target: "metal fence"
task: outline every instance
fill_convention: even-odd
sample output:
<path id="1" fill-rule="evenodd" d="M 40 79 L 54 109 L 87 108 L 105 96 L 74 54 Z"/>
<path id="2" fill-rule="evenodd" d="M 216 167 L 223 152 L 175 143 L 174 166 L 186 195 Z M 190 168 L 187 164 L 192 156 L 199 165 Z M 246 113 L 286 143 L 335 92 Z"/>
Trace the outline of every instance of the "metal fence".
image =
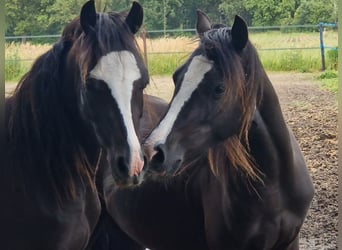
<path id="1" fill-rule="evenodd" d="M 277 31 L 284 33 L 299 32 L 317 32 L 317 46 L 308 46 L 296 47 L 286 46 L 266 47 L 256 48 L 260 51 L 302 50 L 320 50 L 322 65 L 322 70 L 326 69 L 325 55 L 326 49 L 337 50 L 337 45 L 327 44 L 324 39 L 324 33 L 326 29 L 330 29 L 337 30 L 337 23 L 323 23 L 323 22 L 316 25 L 300 25 L 278 26 L 249 27 L 250 34 Z M 165 54 L 174 53 L 184 53 L 184 51 L 170 51 L 154 52 L 148 51 L 146 44 L 148 39 L 164 37 L 172 37 L 187 36 L 192 37 L 196 35 L 196 29 L 183 29 L 161 30 L 155 30 L 147 31 L 143 29 L 138 35 L 143 39 L 143 50 L 145 62 L 147 63 L 147 59 L 150 54 L 161 53 Z M 28 42 L 35 43 L 48 43 L 53 44 L 59 39 L 60 35 L 32 35 L 30 36 L 5 36 L 5 41 L 8 42 L 24 43 Z M 19 61 L 32 61 L 37 58 L 20 58 Z M 5 58 L 5 62 L 13 60 Z"/>

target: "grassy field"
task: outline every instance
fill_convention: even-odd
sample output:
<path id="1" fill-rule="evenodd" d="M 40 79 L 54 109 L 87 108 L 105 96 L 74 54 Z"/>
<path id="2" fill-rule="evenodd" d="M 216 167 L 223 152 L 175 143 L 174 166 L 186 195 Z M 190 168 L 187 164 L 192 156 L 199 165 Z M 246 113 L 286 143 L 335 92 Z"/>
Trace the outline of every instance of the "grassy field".
<path id="1" fill-rule="evenodd" d="M 270 31 L 268 32 L 250 32 L 250 39 L 258 50 L 262 62 L 266 70 L 273 71 L 317 72 L 321 69 L 321 59 L 319 47 L 319 32 L 293 33 L 284 33 L 277 31 Z M 187 37 L 167 38 L 147 39 L 148 67 L 151 75 L 171 75 L 179 65 L 185 61 L 198 44 L 196 39 Z M 51 48 L 51 45 L 36 45 L 28 43 L 23 44 L 13 43 L 7 43 L 5 49 L 5 59 L 6 81 L 17 81 L 30 67 L 34 59 Z M 337 46 L 338 40 L 338 36 L 337 32 L 329 31 L 324 33 L 324 40 L 327 45 L 333 47 Z M 326 64 L 328 69 L 334 69 L 336 66 L 336 60 L 328 57 Z M 143 48 L 143 41 L 138 37 L 139 48 Z M 280 48 L 293 48 L 288 50 L 269 50 Z M 311 48 L 313 47 L 318 49 L 309 49 L 303 50 L 297 48 Z"/>

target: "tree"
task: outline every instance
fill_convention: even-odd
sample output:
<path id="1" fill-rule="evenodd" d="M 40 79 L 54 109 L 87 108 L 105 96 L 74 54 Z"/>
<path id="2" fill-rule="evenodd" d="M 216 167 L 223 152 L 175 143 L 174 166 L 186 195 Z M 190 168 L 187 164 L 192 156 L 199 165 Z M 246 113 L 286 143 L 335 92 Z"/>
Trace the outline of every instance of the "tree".
<path id="1" fill-rule="evenodd" d="M 97 11 L 99 12 L 103 12 L 105 9 L 106 13 L 108 11 L 122 12 L 120 11 L 128 11 L 130 8 L 132 4 L 132 1 L 130 0 L 96 0 Z"/>
<path id="2" fill-rule="evenodd" d="M 267 0 L 263 1 L 253 0 L 245 0 L 244 2 L 247 10 L 252 16 L 253 23 L 251 23 L 255 26 L 265 26 L 280 25 L 282 17 L 284 17 L 284 13 L 282 9 L 282 1 L 280 0 Z"/>
<path id="3" fill-rule="evenodd" d="M 249 13 L 246 9 L 243 1 L 239 0 L 224 0 L 219 6 L 219 10 L 221 14 L 225 17 L 225 24 L 228 24 L 232 26 L 235 15 L 239 15 L 244 18 L 247 22 L 249 25 L 251 22 L 251 17 Z"/>
<path id="4" fill-rule="evenodd" d="M 57 0 L 47 9 L 47 13 L 48 12 L 50 17 L 48 22 L 50 27 L 53 27 L 56 33 L 60 33 L 64 27 L 65 25 L 78 16 L 79 16 L 80 12 L 81 9 L 84 3 L 84 0 Z"/>
<path id="5" fill-rule="evenodd" d="M 305 0 L 307 1 L 303 1 L 297 10 L 294 17 L 294 23 L 297 24 L 317 24 L 320 22 L 336 22 L 337 20 L 337 1 L 335 0 L 328 0 L 323 2 L 320 0 Z"/>
<path id="6" fill-rule="evenodd" d="M 139 0 L 143 7 L 145 15 L 144 21 L 148 30 L 160 30 L 184 28 L 194 28 L 196 24 L 196 10 L 200 9 L 207 13 L 213 23 L 222 23 L 231 25 L 236 14 L 240 15 L 246 20 L 249 25 L 260 26 L 265 26 L 293 24 L 316 24 L 321 21 L 328 22 L 337 22 L 337 0 L 328 0 L 324 2 L 320 0 L 266 0 L 262 1 L 256 0 L 159 0 Z M 67 23 L 79 15 L 82 6 L 86 0 L 11 0 L 5 1 L 6 13 L 6 35 L 28 35 L 51 34 L 59 34 Z M 131 6 L 133 0 L 96 0 L 97 11 L 127 11 Z"/>
<path id="7" fill-rule="evenodd" d="M 29 0 L 31 1 L 23 0 L 12 0 L 10 1 L 6 1 L 6 35 L 28 35 L 51 34 L 59 34 L 67 23 L 78 16 L 79 16 L 81 8 L 85 2 L 85 0 Z M 102 12 L 106 7 L 106 11 L 114 10 L 117 11 L 128 10 L 131 6 L 131 0 L 96 0 L 97 10 Z"/>
<path id="8" fill-rule="evenodd" d="M 41 0 L 43 1 L 35 0 L 28 1 L 24 0 L 15 0 L 11 1 L 5 1 L 6 11 L 6 20 L 7 26 L 6 28 L 7 34 L 16 35 L 32 35 L 43 34 L 48 31 L 48 21 L 50 17 L 49 13 L 47 11 L 48 6 L 53 4 L 54 0 Z"/>
<path id="9" fill-rule="evenodd" d="M 177 9 L 177 16 L 180 23 L 181 21 L 181 26 L 185 28 L 195 28 L 197 15 L 196 14 L 196 10 L 199 9 L 207 13 L 213 23 L 223 22 L 222 21 L 222 17 L 219 8 L 220 1 L 208 0 L 188 0 L 183 2 L 185 3 L 180 7 L 182 8 Z"/>
<path id="10" fill-rule="evenodd" d="M 146 0 L 142 2 L 145 14 L 145 23 L 148 30 L 164 30 L 168 29 L 179 28 L 180 21 L 178 12 L 180 8 L 183 4 L 183 0 L 161 0 L 163 1 L 155 0 Z"/>

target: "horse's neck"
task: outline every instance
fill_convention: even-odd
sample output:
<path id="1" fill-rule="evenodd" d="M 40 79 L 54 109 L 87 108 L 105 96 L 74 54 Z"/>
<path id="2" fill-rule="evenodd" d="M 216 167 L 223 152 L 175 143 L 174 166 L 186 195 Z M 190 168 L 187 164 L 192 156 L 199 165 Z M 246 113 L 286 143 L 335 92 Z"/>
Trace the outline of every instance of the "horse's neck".
<path id="1" fill-rule="evenodd" d="M 281 154 L 287 157 L 290 157 L 292 153 L 291 148 L 291 142 L 287 126 L 284 118 L 282 112 L 280 105 L 279 100 L 273 86 L 268 78 L 264 79 L 263 89 L 262 100 L 258 108 L 261 117 L 267 129 L 277 148 Z"/>
<path id="2" fill-rule="evenodd" d="M 256 110 L 253 119 L 252 125 L 249 134 L 249 140 L 253 155 L 262 171 L 266 172 L 267 175 L 278 174 L 282 171 L 288 171 L 289 174 L 293 165 L 293 153 L 292 144 L 288 128 L 283 116 L 278 98 L 274 89 L 270 81 L 266 77 L 263 87 L 262 99 L 260 104 Z M 286 166 L 283 168 L 280 166 Z"/>
<path id="3" fill-rule="evenodd" d="M 287 126 L 283 117 L 278 99 L 274 90 L 269 80 L 265 85 L 262 104 L 258 108 L 255 113 L 249 136 L 249 140 L 253 158 L 255 159 L 258 168 L 265 174 L 264 179 L 266 186 L 271 187 L 273 193 L 269 198 L 278 190 L 282 190 L 278 194 L 283 198 L 284 204 L 301 216 L 305 216 L 314 192 L 312 182 L 303 155 L 297 142 L 292 132 Z M 266 190 L 264 187 L 259 190 Z"/>

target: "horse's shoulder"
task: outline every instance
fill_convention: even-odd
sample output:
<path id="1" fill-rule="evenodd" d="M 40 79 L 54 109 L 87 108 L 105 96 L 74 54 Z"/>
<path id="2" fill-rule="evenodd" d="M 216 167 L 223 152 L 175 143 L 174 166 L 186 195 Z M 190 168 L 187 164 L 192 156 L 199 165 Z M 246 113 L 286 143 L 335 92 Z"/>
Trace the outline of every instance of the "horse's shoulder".
<path id="1" fill-rule="evenodd" d="M 288 140 L 281 137 L 276 137 L 272 136 L 272 128 L 265 123 L 261 115 L 257 113 L 254 118 L 251 132 L 250 143 L 254 152 L 253 158 L 257 160 L 258 168 L 265 174 L 263 178 L 267 185 L 275 185 L 271 188 L 267 186 L 263 189 L 267 192 L 263 195 L 273 197 L 273 190 L 277 190 L 278 197 L 288 211 L 301 216 L 305 214 L 312 199 L 314 191 L 312 181 L 302 152 L 293 132 L 289 126 L 285 127 L 282 132 L 286 135 L 284 138 L 289 138 Z"/>
<path id="2" fill-rule="evenodd" d="M 314 193 L 314 189 L 312 180 L 305 161 L 304 156 L 296 139 L 291 129 L 289 129 L 292 150 L 293 160 L 292 171 L 293 169 L 292 178 L 287 186 L 288 193 L 288 194 L 292 199 L 293 203 L 291 204 L 298 213 L 302 214 L 306 214 L 307 209 L 313 197 Z M 290 185 L 292 187 L 288 187 Z"/>

